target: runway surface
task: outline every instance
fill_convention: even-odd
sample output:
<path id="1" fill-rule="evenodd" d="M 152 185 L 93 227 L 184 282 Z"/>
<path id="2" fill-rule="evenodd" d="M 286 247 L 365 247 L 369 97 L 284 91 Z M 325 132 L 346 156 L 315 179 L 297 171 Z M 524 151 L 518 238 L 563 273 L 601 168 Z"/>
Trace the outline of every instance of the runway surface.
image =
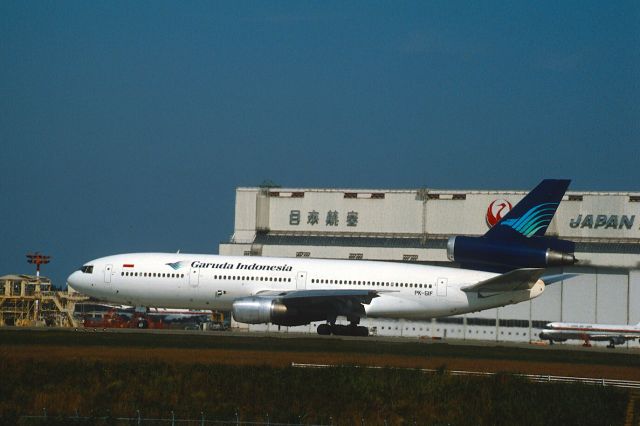
<path id="1" fill-rule="evenodd" d="M 240 365 L 270 365 L 276 367 L 284 367 L 297 363 L 394 367 L 538 374 L 630 380 L 640 380 L 640 349 L 617 348 L 613 350 L 599 347 L 587 348 L 574 345 L 539 346 L 520 343 L 505 343 L 449 340 L 439 341 L 375 336 L 366 338 L 326 336 L 288 333 L 208 332 L 198 331 L 113 329 L 100 330 L 86 329 L 29 329 L 8 327 L 0 329 L 0 356 L 37 362 L 40 357 L 51 359 L 88 359 L 111 362 L 156 360 L 174 363 L 192 363 Z"/>

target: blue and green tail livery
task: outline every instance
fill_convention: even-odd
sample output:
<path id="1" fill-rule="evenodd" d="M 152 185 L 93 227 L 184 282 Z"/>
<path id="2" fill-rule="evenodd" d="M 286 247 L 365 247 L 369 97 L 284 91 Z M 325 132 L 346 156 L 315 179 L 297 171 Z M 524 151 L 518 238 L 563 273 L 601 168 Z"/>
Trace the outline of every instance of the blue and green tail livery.
<path id="1" fill-rule="evenodd" d="M 575 242 L 552 237 L 546 237 L 545 234 L 568 187 L 570 180 L 560 179 L 546 179 L 531 191 L 503 218 L 482 236 L 452 236 L 447 243 L 447 255 L 450 260 L 458 262 L 465 268 L 486 270 L 496 272 L 519 268 L 544 268 L 554 266 L 569 266 L 576 262 L 574 254 Z"/>
<path id="2" fill-rule="evenodd" d="M 486 233 L 485 237 L 495 240 L 509 240 L 521 237 L 530 238 L 535 236 L 540 237 L 544 235 L 569 185 L 570 180 L 562 179 L 545 179 L 519 202 L 500 222 Z"/>

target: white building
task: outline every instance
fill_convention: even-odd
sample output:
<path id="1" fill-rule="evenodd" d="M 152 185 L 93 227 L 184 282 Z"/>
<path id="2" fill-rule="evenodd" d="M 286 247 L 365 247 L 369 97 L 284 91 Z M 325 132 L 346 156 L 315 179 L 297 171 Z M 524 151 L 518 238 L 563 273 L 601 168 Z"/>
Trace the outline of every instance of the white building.
<path id="1" fill-rule="evenodd" d="M 405 261 L 454 266 L 446 258 L 446 241 L 453 235 L 482 235 L 487 231 L 492 202 L 503 199 L 514 206 L 528 191 L 431 190 L 389 190 L 238 188 L 236 192 L 235 227 L 231 241 L 220 245 L 219 254 Z M 640 323 L 640 193 L 567 192 L 546 234 L 575 241 L 578 265 L 562 270 L 580 274 L 562 282 L 550 285 L 540 297 L 531 301 L 492 310 L 423 322 L 366 319 L 362 324 L 376 328 L 377 334 L 510 341 L 537 341 L 540 328 L 552 321 L 622 324 Z M 294 328 L 315 332 L 315 325 Z M 266 330 L 266 326 L 250 326 L 257 330 Z M 493 203 L 494 211 L 502 202 Z"/>

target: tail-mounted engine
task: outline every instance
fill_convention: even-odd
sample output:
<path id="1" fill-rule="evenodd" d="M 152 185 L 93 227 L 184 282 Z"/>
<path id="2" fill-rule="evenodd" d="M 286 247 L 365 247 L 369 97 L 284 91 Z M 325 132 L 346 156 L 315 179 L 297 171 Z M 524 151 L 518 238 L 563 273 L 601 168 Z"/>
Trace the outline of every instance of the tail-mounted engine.
<path id="1" fill-rule="evenodd" d="M 573 254 L 574 248 L 574 243 L 570 241 L 543 237 L 503 242 L 484 237 L 476 237 L 456 236 L 449 239 L 447 245 L 447 255 L 450 260 L 465 265 L 488 265 L 518 268 L 529 267 L 542 268 L 556 266 L 568 266 L 576 263 L 576 259 Z"/>

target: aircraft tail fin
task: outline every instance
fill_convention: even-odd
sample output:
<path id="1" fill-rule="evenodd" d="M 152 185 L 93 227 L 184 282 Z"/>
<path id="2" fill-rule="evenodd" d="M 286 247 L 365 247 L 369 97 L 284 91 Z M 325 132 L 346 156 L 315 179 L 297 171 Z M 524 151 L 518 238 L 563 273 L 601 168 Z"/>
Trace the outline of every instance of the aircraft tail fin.
<path id="1" fill-rule="evenodd" d="M 486 238 L 505 241 L 522 238 L 540 237 L 544 235 L 570 183 L 568 179 L 545 179 L 525 196 L 513 209 L 485 234 Z"/>

